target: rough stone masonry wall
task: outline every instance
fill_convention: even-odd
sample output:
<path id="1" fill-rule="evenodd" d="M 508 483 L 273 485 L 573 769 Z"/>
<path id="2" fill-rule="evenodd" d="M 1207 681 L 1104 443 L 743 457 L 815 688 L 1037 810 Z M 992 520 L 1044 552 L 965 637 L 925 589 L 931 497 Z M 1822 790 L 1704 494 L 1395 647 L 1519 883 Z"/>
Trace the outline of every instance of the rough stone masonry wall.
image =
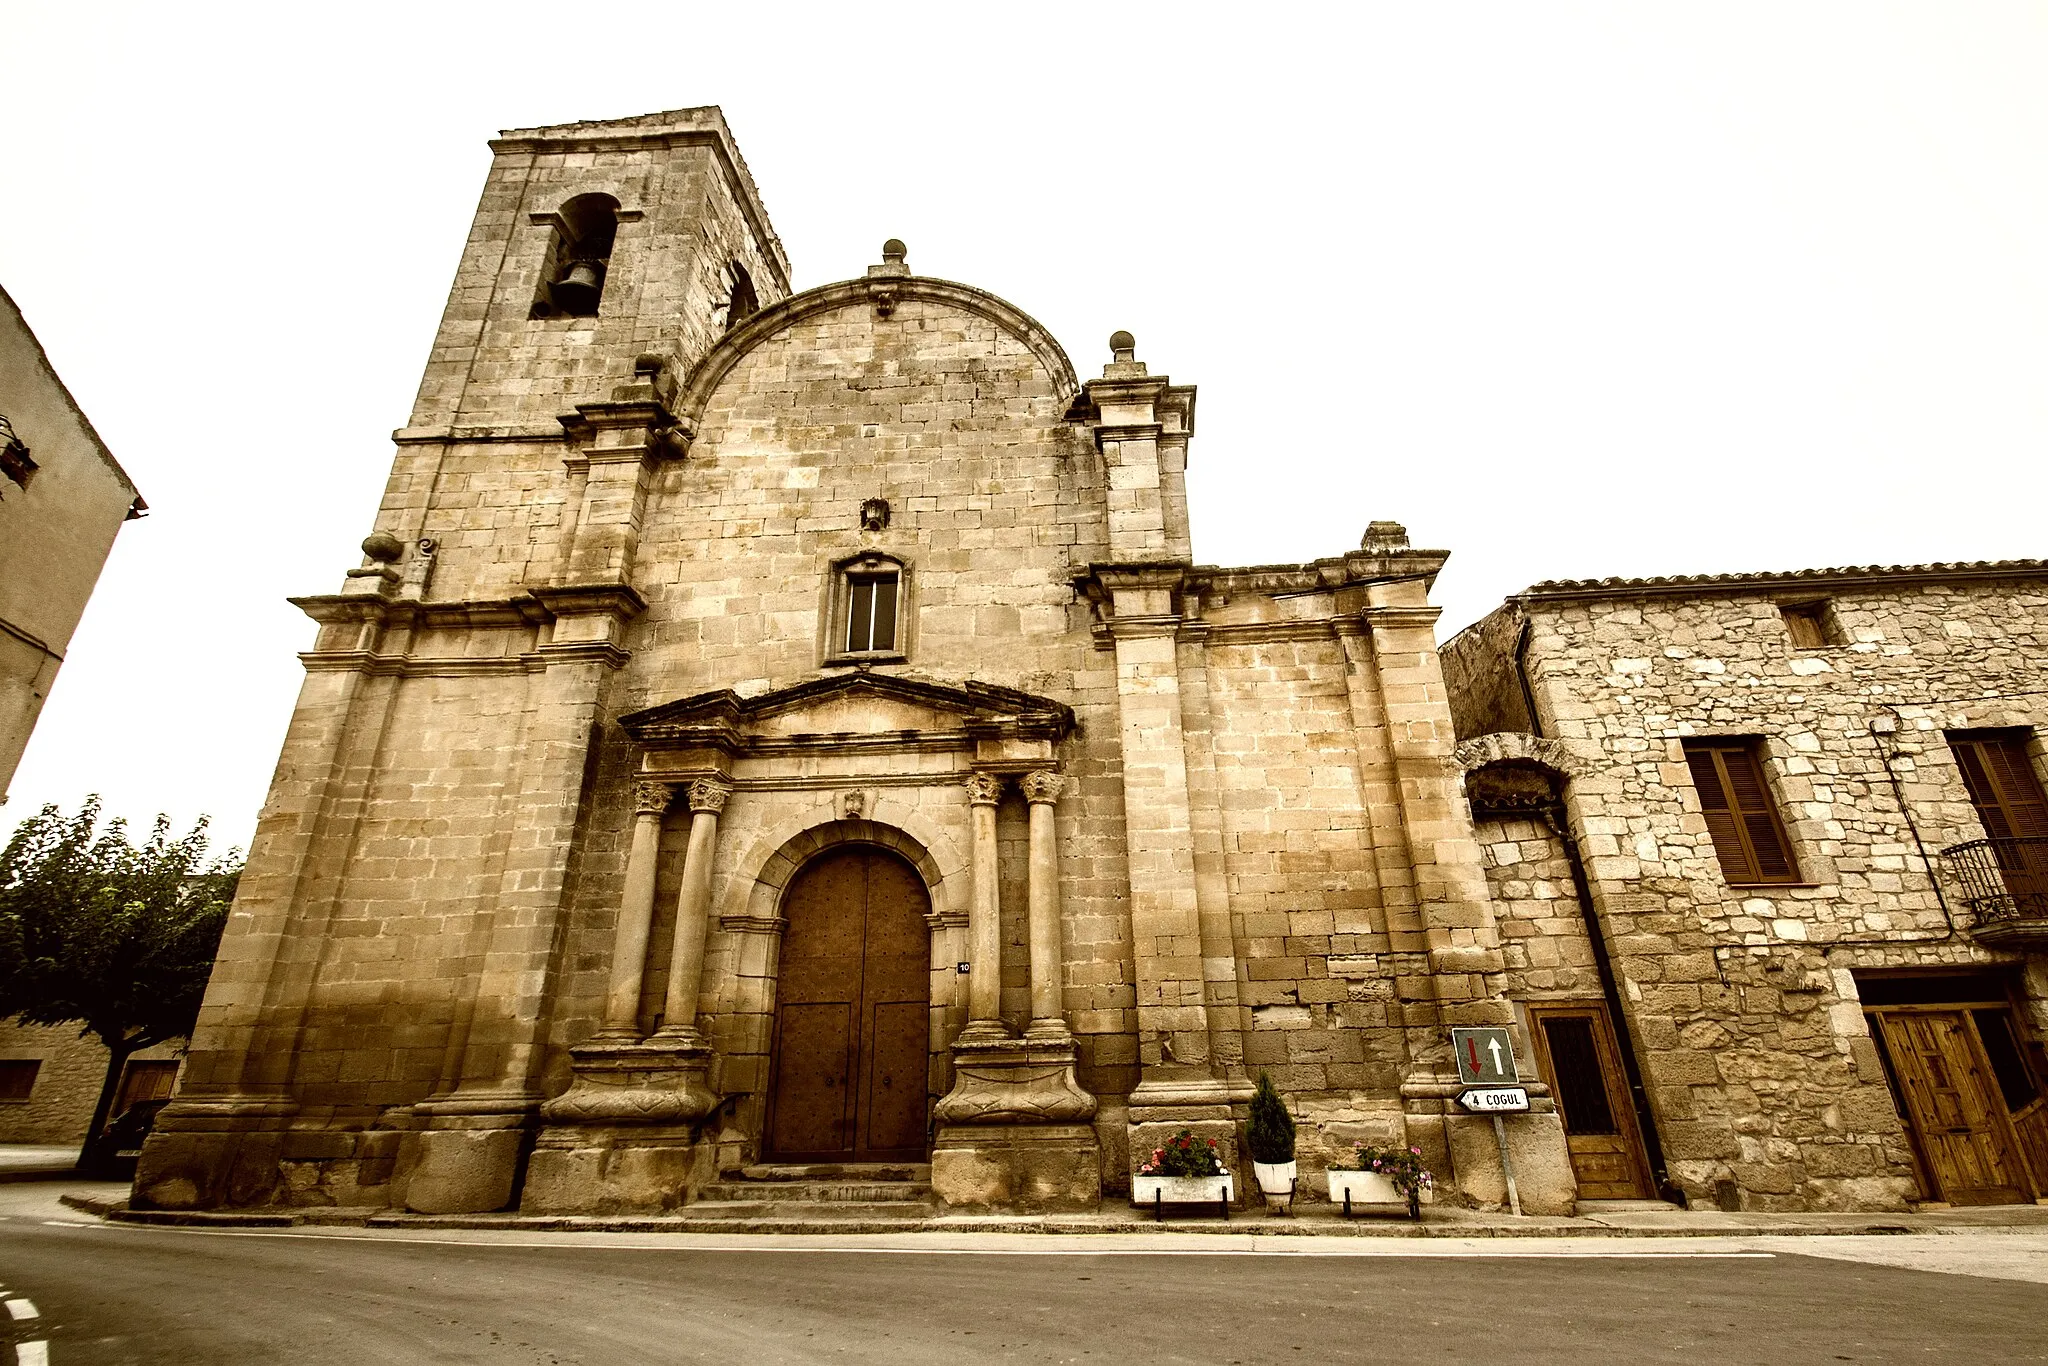
<path id="1" fill-rule="evenodd" d="M 1533 814 L 1479 819 L 1474 825 L 1484 858 L 1512 994 L 1519 1000 L 1598 1001 L 1601 997 L 1601 984 L 1565 848 L 1545 817 Z"/>
<path id="2" fill-rule="evenodd" d="M 1894 1204 L 1910 1188 L 1910 1156 L 1856 998 L 1852 969 L 2013 962 L 1949 932 L 1940 901 L 1888 777 L 1882 751 L 1897 746 L 1893 764 L 1927 850 L 1982 835 L 1941 731 L 1956 727 L 2042 725 L 2048 598 L 2039 584 L 1871 585 L 1836 594 L 1827 611 L 1837 646 L 1795 649 L 1770 594 L 1535 602 L 1531 663 L 1544 730 L 1600 763 L 1597 774 L 1573 781 L 1567 793 L 1599 910 L 1607 926 L 1671 1172 L 1696 1200 L 1731 1180 L 1749 1208 L 1871 1208 Z M 1690 736 L 1761 736 L 1768 779 L 1804 883 L 1782 888 L 1731 888 L 1722 877 L 1681 747 Z M 1872 721 L 1897 723 L 1897 740 L 1872 734 Z"/>

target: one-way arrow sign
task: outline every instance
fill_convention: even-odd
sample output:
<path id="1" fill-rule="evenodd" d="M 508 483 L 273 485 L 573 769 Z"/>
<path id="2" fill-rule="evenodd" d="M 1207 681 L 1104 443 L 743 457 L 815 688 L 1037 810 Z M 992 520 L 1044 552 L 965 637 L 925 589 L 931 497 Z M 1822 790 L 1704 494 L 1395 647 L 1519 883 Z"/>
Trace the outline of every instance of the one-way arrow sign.
<path id="1" fill-rule="evenodd" d="M 1499 1027 L 1453 1027 L 1451 1034 L 1461 1084 L 1484 1086 L 1515 1082 L 1519 1077 L 1512 1049 L 1512 1039 L 1508 1029 Z"/>

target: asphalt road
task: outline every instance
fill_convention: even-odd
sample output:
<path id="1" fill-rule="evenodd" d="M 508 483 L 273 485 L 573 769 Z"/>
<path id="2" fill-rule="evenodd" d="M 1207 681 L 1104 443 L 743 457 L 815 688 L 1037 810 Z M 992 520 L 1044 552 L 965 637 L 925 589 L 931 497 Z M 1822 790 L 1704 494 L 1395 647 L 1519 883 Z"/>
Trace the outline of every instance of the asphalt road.
<path id="1" fill-rule="evenodd" d="M 248 1230 L 225 1232 L 100 1225 L 51 1204 L 52 1187 L 0 1187 L 1 1351 L 40 1341 L 54 1366 L 125 1363 L 733 1363 L 1155 1363 L 1460 1362 L 1988 1362 L 2048 1360 L 2048 1238 L 2016 1234 L 1876 1239 L 1542 1239 L 1423 1245 L 1411 1240 L 1344 1239 L 1343 1248 L 1308 1256 L 1294 1239 L 1169 1239 L 1187 1252 L 1154 1252 L 1158 1239 L 960 1239 L 947 1251 L 925 1236 L 790 1243 L 654 1236 Z M 1792 1245 L 1828 1245 L 1826 1257 L 1783 1251 Z M 1879 1264 L 1873 1257 L 1946 1268 L 1929 1270 Z"/>

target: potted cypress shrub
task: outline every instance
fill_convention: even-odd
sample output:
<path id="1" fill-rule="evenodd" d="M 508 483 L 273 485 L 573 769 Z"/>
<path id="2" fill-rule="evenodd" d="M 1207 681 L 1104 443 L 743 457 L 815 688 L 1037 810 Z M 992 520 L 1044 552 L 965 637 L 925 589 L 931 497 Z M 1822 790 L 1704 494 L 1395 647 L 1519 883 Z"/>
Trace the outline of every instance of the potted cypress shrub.
<path id="1" fill-rule="evenodd" d="M 1297 1177 L 1295 1154 L 1296 1126 L 1283 1100 L 1267 1073 L 1261 1071 L 1250 1104 L 1247 1131 L 1247 1141 L 1257 1181 L 1270 1209 L 1278 1210 L 1291 1201 Z"/>
<path id="2" fill-rule="evenodd" d="M 1223 1167 L 1213 1138 L 1197 1142 L 1189 1129 L 1184 1128 L 1160 1148 L 1154 1150 L 1149 1161 L 1142 1163 L 1132 1181 L 1132 1205 L 1152 1204 L 1156 1214 L 1163 1213 L 1164 1204 L 1216 1204 L 1226 1221 L 1233 1188 L 1231 1175 Z"/>

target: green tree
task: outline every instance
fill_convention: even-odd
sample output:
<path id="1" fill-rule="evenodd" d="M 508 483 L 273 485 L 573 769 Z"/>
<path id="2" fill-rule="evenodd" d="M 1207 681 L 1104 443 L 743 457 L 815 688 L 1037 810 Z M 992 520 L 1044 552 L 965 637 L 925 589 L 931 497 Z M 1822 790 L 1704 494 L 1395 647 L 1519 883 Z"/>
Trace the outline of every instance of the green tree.
<path id="1" fill-rule="evenodd" d="M 101 1170 L 108 1160 L 103 1134 L 125 1062 L 140 1049 L 188 1035 L 193 1028 L 240 872 L 238 849 L 208 863 L 205 816 L 183 838 L 171 838 L 169 817 L 159 815 L 141 845 L 131 844 L 125 822 L 116 818 L 100 828 L 101 800 L 92 795 L 75 815 L 65 816 L 52 804 L 20 824 L 0 855 L 0 1017 L 37 1025 L 77 1023 L 109 1050 L 107 1071 L 79 1163 L 83 1170 Z"/>

